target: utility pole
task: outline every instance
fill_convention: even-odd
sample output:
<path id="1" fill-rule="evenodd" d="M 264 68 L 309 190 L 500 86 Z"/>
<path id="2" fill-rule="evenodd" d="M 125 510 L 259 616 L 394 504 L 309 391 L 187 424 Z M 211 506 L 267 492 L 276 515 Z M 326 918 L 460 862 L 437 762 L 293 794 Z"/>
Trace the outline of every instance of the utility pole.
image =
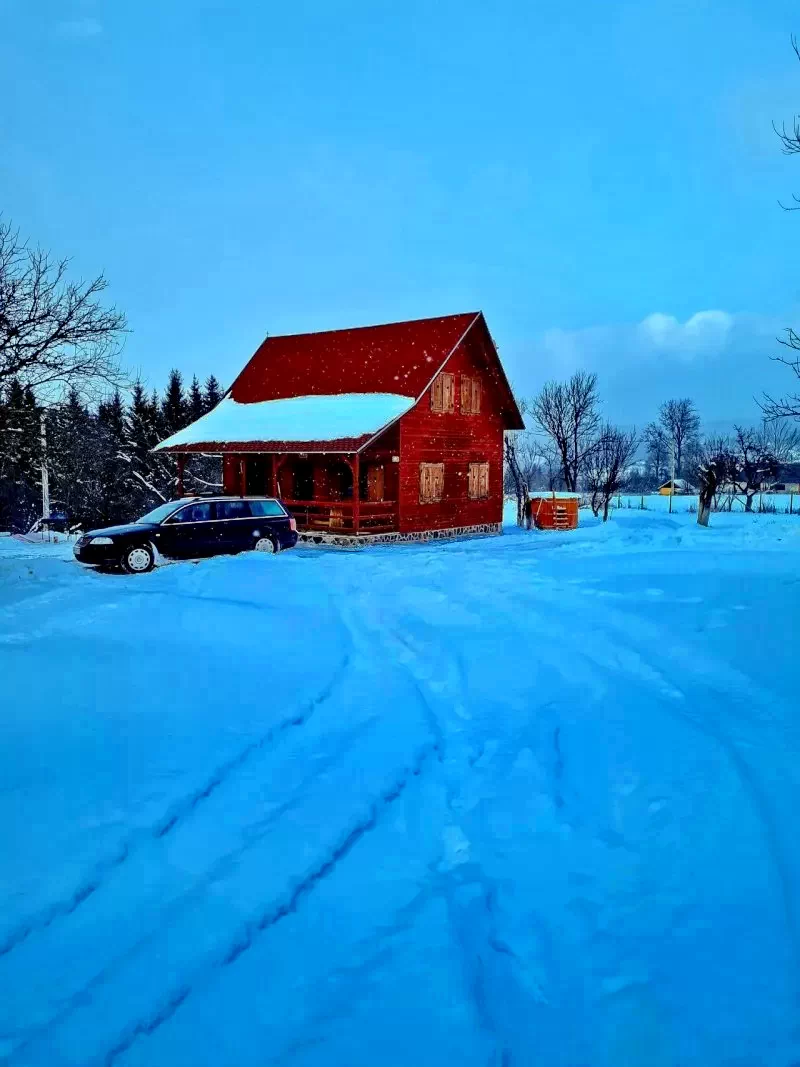
<path id="1" fill-rule="evenodd" d="M 46 418 L 43 412 L 40 418 L 41 469 L 42 501 L 42 517 L 43 523 L 47 523 L 50 513 L 49 482 L 49 477 L 47 463 L 47 448 L 46 425 Z"/>
<path id="2" fill-rule="evenodd" d="M 673 508 L 673 497 L 675 489 L 675 441 L 673 436 L 671 443 L 671 468 L 670 483 L 669 506 L 669 512 L 671 515 Z"/>

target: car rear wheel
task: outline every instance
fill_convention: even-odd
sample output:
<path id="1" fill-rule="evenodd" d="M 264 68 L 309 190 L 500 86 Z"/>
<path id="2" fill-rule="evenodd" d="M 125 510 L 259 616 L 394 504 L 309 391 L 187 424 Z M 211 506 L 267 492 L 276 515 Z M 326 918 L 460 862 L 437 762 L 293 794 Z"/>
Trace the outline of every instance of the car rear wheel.
<path id="1" fill-rule="evenodd" d="M 254 544 L 254 550 L 270 554 L 275 554 L 278 550 L 276 544 L 268 537 L 261 537 Z"/>
<path id="2" fill-rule="evenodd" d="M 128 547 L 123 554 L 121 561 L 122 569 L 127 573 L 146 573 L 153 569 L 155 560 L 153 550 L 148 546 L 142 545 Z"/>

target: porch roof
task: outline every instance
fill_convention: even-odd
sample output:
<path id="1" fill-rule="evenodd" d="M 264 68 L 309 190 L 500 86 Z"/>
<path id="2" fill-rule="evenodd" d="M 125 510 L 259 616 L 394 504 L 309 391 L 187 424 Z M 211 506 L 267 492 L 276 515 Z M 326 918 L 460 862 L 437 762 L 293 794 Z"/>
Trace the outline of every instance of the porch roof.
<path id="1" fill-rule="evenodd" d="M 379 432 L 410 409 L 416 401 L 414 397 L 384 393 L 351 393 L 336 395 L 300 396 L 268 401 L 240 403 L 228 395 L 209 413 L 160 443 L 153 451 L 184 452 L 355 452 Z"/>

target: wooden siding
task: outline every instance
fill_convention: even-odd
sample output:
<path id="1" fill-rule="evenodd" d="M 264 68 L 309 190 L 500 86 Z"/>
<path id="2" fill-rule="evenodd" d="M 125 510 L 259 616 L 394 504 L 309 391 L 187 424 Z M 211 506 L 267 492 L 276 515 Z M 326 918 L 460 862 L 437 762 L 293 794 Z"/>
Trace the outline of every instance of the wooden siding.
<path id="1" fill-rule="evenodd" d="M 400 421 L 400 502 L 399 525 L 401 533 L 502 522 L 502 489 L 504 422 L 501 390 L 489 371 L 490 364 L 485 347 L 487 341 L 482 331 L 472 331 L 452 355 L 444 370 L 454 376 L 453 393 L 456 401 L 452 412 L 431 410 L 431 389 Z M 444 482 L 441 502 L 420 503 L 420 467 L 422 463 L 444 463 Z M 468 489 L 470 463 L 488 463 L 488 496 L 484 499 L 470 499 Z M 460 399 L 469 395 L 469 413 L 462 413 Z M 471 381 L 462 394 L 462 375 Z M 477 398 L 478 413 L 472 413 L 473 398 Z M 479 383 L 480 389 L 475 389 L 472 381 Z"/>

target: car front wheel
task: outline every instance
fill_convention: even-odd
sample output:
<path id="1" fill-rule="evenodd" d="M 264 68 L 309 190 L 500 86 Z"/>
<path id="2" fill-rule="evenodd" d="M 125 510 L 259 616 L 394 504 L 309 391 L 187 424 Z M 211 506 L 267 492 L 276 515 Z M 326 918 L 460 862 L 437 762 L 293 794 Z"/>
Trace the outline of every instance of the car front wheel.
<path id="1" fill-rule="evenodd" d="M 129 546 L 123 554 L 121 560 L 122 569 L 127 573 L 131 574 L 136 573 L 146 573 L 153 569 L 155 561 L 153 549 L 146 545 Z"/>
<path id="2" fill-rule="evenodd" d="M 261 537 L 254 544 L 254 550 L 270 554 L 275 554 L 277 550 L 276 544 L 268 537 Z"/>

